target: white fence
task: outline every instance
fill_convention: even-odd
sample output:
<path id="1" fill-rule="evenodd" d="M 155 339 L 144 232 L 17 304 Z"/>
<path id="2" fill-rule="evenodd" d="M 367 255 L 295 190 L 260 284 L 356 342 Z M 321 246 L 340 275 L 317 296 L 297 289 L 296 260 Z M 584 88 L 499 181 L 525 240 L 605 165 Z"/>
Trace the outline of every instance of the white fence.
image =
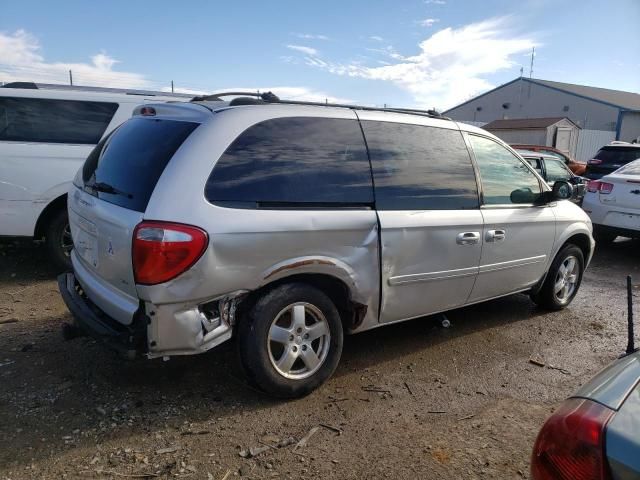
<path id="1" fill-rule="evenodd" d="M 615 131 L 587 130 L 580 130 L 575 157 L 577 161 L 586 161 L 592 158 L 595 153 L 603 146 L 615 140 Z"/>

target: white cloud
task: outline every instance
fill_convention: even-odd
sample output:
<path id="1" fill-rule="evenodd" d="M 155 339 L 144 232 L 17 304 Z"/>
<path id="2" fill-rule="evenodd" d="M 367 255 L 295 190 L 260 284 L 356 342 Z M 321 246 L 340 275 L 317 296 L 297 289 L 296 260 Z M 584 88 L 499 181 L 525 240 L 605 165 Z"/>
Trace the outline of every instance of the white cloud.
<path id="1" fill-rule="evenodd" d="M 317 34 L 297 33 L 296 32 L 295 36 L 302 39 L 315 40 L 329 40 L 329 37 L 325 35 Z"/>
<path id="2" fill-rule="evenodd" d="M 138 73 L 117 71 L 113 68 L 120 62 L 103 51 L 91 57 L 91 62 L 81 63 L 47 62 L 41 54 L 41 46 L 36 37 L 23 30 L 19 30 L 11 34 L 0 32 L 0 82 L 23 81 L 64 84 L 68 84 L 68 71 L 73 70 L 74 84 L 99 87 L 156 89 L 166 92 L 171 92 L 171 86 L 150 81 L 145 75 Z M 283 99 L 300 100 L 323 102 L 327 100 L 334 103 L 351 103 L 352 100 L 334 96 L 326 92 L 305 87 L 288 86 L 212 89 L 176 86 L 174 92 L 198 95 L 222 91 L 272 91 Z M 318 51 L 305 47 L 293 49 L 309 55 L 316 55 Z"/>
<path id="3" fill-rule="evenodd" d="M 296 45 L 292 45 L 290 44 L 285 46 L 288 47 L 286 48 L 303 53 L 307 55 L 311 55 L 314 56 L 318 54 L 318 51 L 314 48 L 306 46 Z"/>
<path id="4" fill-rule="evenodd" d="M 380 36 L 374 35 L 373 36 L 369 36 L 368 38 L 373 41 L 382 42 L 384 41 L 384 38 Z"/>
<path id="5" fill-rule="evenodd" d="M 82 63 L 47 62 L 40 53 L 41 47 L 36 37 L 23 30 L 18 30 L 12 34 L 0 32 L 0 81 L 6 82 L 17 81 L 31 81 L 43 83 L 52 83 L 67 84 L 69 79 L 69 69 L 73 72 L 74 83 L 89 86 L 100 86 L 136 88 L 150 88 L 150 83 L 143 75 L 130 72 L 116 71 L 112 68 L 119 62 L 104 52 L 99 53 L 91 57 L 90 62 Z"/>
<path id="6" fill-rule="evenodd" d="M 418 20 L 418 24 L 424 27 L 430 27 L 434 25 L 435 23 L 439 22 L 439 19 L 435 18 L 426 18 L 426 19 L 419 21 Z"/>
<path id="7" fill-rule="evenodd" d="M 446 4 L 446 1 L 444 0 L 424 0 L 424 3 L 427 4 L 442 5 Z"/>
<path id="8" fill-rule="evenodd" d="M 309 57 L 304 60 L 308 65 L 325 70 L 338 75 L 390 82 L 409 92 L 418 105 L 425 107 L 449 108 L 473 96 L 494 86 L 484 76 L 514 67 L 517 63 L 511 59 L 529 50 L 536 44 L 532 39 L 513 35 L 510 30 L 508 16 L 479 22 L 456 28 L 446 28 L 438 31 L 418 44 L 419 54 L 412 56 L 403 56 L 388 46 L 380 52 L 397 61 L 388 65 L 376 66 L 364 66 L 353 63 L 345 64 L 332 62 L 316 57 Z"/>

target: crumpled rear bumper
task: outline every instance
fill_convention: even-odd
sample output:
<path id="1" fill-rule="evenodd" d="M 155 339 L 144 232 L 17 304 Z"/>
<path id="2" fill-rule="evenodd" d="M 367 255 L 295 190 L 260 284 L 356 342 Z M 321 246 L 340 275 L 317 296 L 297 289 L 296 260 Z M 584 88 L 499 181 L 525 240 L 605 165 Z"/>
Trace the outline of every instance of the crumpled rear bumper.
<path id="1" fill-rule="evenodd" d="M 110 317 L 96 306 L 84 293 L 73 273 L 63 273 L 57 277 L 59 291 L 64 301 L 74 318 L 75 325 L 84 333 L 98 339 L 117 352 L 130 359 L 147 353 L 147 330 L 148 318 L 142 311 L 138 311 L 130 325 L 123 325 Z"/>
<path id="2" fill-rule="evenodd" d="M 141 302 L 140 306 L 133 316 L 133 321 L 127 325 L 120 323 L 108 315 L 92 301 L 85 293 L 82 286 L 73 273 L 63 273 L 58 278 L 58 287 L 64 301 L 74 318 L 75 324 L 82 332 L 103 342 L 109 347 L 131 359 L 142 355 L 148 358 L 154 358 L 178 355 L 189 355 L 203 353 L 231 338 L 233 331 L 231 325 L 234 318 L 236 294 L 219 298 L 218 305 L 222 306 L 222 314 L 216 318 L 207 318 L 198 304 L 173 304 L 155 305 L 148 302 Z"/>

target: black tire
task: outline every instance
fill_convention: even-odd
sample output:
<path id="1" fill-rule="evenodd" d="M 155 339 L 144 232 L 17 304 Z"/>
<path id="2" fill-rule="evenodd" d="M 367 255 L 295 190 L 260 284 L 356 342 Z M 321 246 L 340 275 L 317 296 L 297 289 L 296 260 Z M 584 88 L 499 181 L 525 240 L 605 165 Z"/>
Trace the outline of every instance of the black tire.
<path id="1" fill-rule="evenodd" d="M 276 287 L 257 300 L 254 306 L 240 319 L 237 334 L 240 359 L 251 384 L 270 395 L 281 398 L 295 398 L 307 395 L 327 380 L 334 372 L 339 362 L 343 345 L 343 330 L 340 316 L 333 302 L 324 292 L 312 286 L 302 283 L 291 283 Z M 300 303 L 304 303 L 304 323 L 321 317 L 318 312 L 325 318 L 320 322 L 329 332 L 329 341 L 325 335 L 317 340 L 302 340 L 303 333 L 296 333 L 293 317 L 293 310 L 286 310 Z M 306 378 L 288 378 L 278 371 L 275 364 L 284 358 L 285 354 L 289 350 L 298 352 L 295 361 L 289 368 L 293 371 L 294 366 L 299 365 L 308 370 Z M 286 322 L 291 321 L 291 336 L 287 336 L 287 346 L 270 339 L 269 335 L 272 325 L 279 326 L 277 322 Z M 312 352 L 317 357 L 324 357 L 315 370 L 309 369 L 306 361 L 301 357 Z M 274 351 L 274 345 L 283 349 L 280 358 Z M 321 355 L 316 355 L 316 347 Z M 307 354 L 302 354 L 303 347 Z M 292 342 L 309 342 L 301 344 Z"/>
<path id="2" fill-rule="evenodd" d="M 614 232 L 609 230 L 605 230 L 600 227 L 594 226 L 593 236 L 597 243 L 602 244 L 609 244 L 614 242 L 618 235 Z"/>
<path id="3" fill-rule="evenodd" d="M 542 308 L 554 311 L 566 308 L 571 302 L 577 293 L 581 284 L 584 270 L 584 256 L 580 248 L 572 244 L 568 244 L 562 248 L 555 258 L 552 263 L 542 287 L 537 293 L 530 295 L 533 301 Z M 571 258 L 575 259 L 577 263 L 577 269 L 574 287 L 571 292 L 567 291 L 567 298 L 560 298 L 556 291 L 558 282 L 563 274 L 560 269 Z M 564 281 L 571 276 L 570 272 Z"/>
<path id="4" fill-rule="evenodd" d="M 70 256 L 71 248 L 65 248 L 65 245 L 69 247 L 71 239 L 69 231 L 69 224 L 68 215 L 66 209 L 61 209 L 53 214 L 47 225 L 45 233 L 45 238 L 48 255 L 57 272 L 71 271 L 72 267 Z"/>

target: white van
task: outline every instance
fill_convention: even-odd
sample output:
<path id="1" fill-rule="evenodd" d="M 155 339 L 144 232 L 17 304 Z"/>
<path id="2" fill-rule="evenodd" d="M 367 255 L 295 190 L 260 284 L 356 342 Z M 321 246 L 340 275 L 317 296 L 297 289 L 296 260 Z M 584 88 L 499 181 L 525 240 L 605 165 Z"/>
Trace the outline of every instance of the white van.
<path id="1" fill-rule="evenodd" d="M 95 145 L 107 134 L 130 117 L 135 107 L 145 103 L 187 99 L 191 96 L 160 92 L 132 91 L 101 88 L 35 84 L 28 82 L 14 82 L 0 86 L 0 236 L 45 238 L 52 261 L 60 268 L 70 267 L 69 254 L 72 245 L 67 216 L 66 197 L 75 174 Z"/>

